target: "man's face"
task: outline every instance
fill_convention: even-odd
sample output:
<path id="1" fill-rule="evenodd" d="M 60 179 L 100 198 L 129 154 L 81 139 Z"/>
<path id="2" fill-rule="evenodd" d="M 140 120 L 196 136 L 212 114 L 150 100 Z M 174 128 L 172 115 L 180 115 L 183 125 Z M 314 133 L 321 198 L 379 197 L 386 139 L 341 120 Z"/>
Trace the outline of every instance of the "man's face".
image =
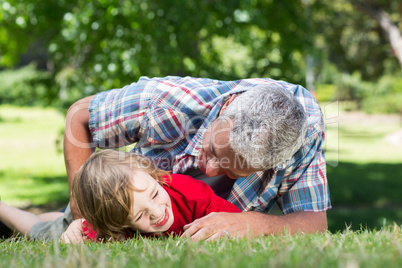
<path id="1" fill-rule="evenodd" d="M 229 178 L 236 179 L 241 177 L 245 177 L 260 170 L 255 169 L 248 165 L 244 159 L 232 150 L 229 144 L 229 132 L 231 128 L 231 120 L 223 120 L 217 119 L 208 128 L 204 134 L 202 148 L 198 160 L 198 165 L 201 171 L 210 177 L 226 174 Z"/>

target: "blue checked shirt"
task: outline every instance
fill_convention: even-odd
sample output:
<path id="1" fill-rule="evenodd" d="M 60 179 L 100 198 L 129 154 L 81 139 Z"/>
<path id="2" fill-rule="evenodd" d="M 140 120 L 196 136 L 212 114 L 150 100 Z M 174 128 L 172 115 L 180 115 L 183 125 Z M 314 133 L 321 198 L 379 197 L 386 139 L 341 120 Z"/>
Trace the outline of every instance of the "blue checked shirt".
<path id="1" fill-rule="evenodd" d="M 99 93 L 92 99 L 89 110 L 90 114 L 89 126 L 96 146 L 100 148 L 115 148 L 136 143 L 131 152 L 147 155 L 159 167 L 179 174 L 190 168 L 197 168 L 197 158 L 201 148 L 203 135 L 206 129 L 217 117 L 220 110 L 225 101 L 230 95 L 243 92 L 258 85 L 266 83 L 275 83 L 291 91 L 302 104 L 308 117 L 308 128 L 303 145 L 293 156 L 274 169 L 264 172 L 258 172 L 247 177 L 236 180 L 228 200 L 244 211 L 250 210 L 268 213 L 276 202 L 285 214 L 298 211 L 325 211 L 331 207 L 326 174 L 326 166 L 323 148 L 324 136 L 324 123 L 320 107 L 307 90 L 300 86 L 265 78 L 246 79 L 234 81 L 223 81 L 201 78 L 168 76 L 164 78 L 155 78 L 141 77 L 137 82 L 119 89 L 115 89 Z"/>

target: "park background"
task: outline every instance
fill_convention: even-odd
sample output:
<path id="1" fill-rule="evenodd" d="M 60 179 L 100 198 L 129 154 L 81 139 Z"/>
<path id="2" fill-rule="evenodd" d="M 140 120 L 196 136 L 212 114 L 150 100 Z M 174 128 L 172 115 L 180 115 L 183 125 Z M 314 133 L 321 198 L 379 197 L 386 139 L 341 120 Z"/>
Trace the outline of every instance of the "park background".
<path id="1" fill-rule="evenodd" d="M 137 80 L 141 75 L 150 77 L 171 75 L 205 77 L 223 80 L 233 80 L 255 77 L 268 77 L 302 85 L 315 94 L 322 108 L 326 122 L 326 149 L 328 179 L 333 209 L 328 212 L 329 230 L 335 234 L 347 228 L 377 230 L 394 223 L 402 225 L 402 200 L 400 192 L 402 188 L 402 133 L 402 2 L 398 0 L 301 0 L 196 1 L 168 0 L 104 0 L 94 1 L 72 0 L 0 0 L 0 196 L 4 202 L 35 212 L 40 212 L 63 208 L 68 203 L 68 185 L 63 161 L 61 140 L 65 121 L 64 116 L 69 106 L 78 99 L 108 89 L 121 87 Z"/>

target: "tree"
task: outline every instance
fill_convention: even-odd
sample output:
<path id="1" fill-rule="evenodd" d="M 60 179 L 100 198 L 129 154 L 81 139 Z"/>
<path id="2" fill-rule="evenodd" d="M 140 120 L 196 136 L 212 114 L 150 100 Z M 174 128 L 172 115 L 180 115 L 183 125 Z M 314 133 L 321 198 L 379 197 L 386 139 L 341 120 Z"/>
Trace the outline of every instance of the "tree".
<path id="1" fill-rule="evenodd" d="M 52 1 L 7 0 L 1 11 L 0 37 L 9 36 L 13 45 L 7 44 L 6 40 L 0 38 L 1 51 L 4 55 L 0 63 L 6 66 L 15 66 L 23 53 L 39 40 L 48 55 L 46 67 L 51 72 L 57 87 L 59 98 L 64 99 L 67 105 L 78 98 L 103 90 L 122 86 L 136 80 L 141 76 L 186 75 L 208 77 L 219 79 L 236 79 L 248 77 L 271 77 L 297 83 L 304 83 L 304 58 L 306 51 L 307 34 L 309 30 L 303 11 L 304 7 L 301 1 L 284 0 L 280 1 L 246 1 L 234 0 L 222 2 L 186 0 L 144 0 Z"/>
<path id="2" fill-rule="evenodd" d="M 367 14 L 376 20 L 384 32 L 386 37 L 389 41 L 394 53 L 402 68 L 402 34 L 400 29 L 397 24 L 392 21 L 390 14 L 383 9 L 379 4 L 370 4 L 369 2 L 353 1 L 352 3 L 360 10 Z M 402 23 L 402 4 L 399 0 L 398 2 L 394 1 L 388 1 L 388 5 L 398 6 L 399 13 L 398 17 L 398 21 Z M 378 0 L 373 2 L 379 2 Z"/>
<path id="3" fill-rule="evenodd" d="M 0 5 L 0 67 L 12 67 L 26 65 L 32 60 L 36 60 L 42 69 L 48 68 L 46 60 L 48 57 L 48 45 L 61 31 L 61 27 L 63 20 L 63 15 L 74 6 L 74 0 L 70 1 L 59 0 L 59 1 L 21 0 L 3 0 Z"/>
<path id="4" fill-rule="evenodd" d="M 391 73 L 399 69 L 399 64 L 396 58 L 391 55 L 389 42 L 384 35 L 376 20 L 357 10 L 353 4 L 353 0 L 338 0 L 336 1 L 326 0 L 316 1 L 312 4 L 312 16 L 313 26 L 315 30 L 315 45 L 324 69 L 328 63 L 336 65 L 339 72 L 343 73 L 352 74 L 356 72 L 360 72 L 362 80 L 374 81 L 378 80 L 382 75 Z M 395 18 L 398 14 L 392 14 Z"/>

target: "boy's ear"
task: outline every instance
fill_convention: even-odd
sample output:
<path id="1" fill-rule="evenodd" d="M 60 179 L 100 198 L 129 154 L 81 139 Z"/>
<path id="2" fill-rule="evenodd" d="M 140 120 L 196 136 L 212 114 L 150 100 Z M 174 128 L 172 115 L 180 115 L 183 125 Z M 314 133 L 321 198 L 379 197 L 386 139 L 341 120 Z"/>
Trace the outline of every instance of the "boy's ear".
<path id="1" fill-rule="evenodd" d="M 231 95 L 229 99 L 225 102 L 220 111 L 218 116 L 219 116 L 225 111 L 227 107 L 237 96 L 238 95 L 234 94 L 232 95 Z"/>

